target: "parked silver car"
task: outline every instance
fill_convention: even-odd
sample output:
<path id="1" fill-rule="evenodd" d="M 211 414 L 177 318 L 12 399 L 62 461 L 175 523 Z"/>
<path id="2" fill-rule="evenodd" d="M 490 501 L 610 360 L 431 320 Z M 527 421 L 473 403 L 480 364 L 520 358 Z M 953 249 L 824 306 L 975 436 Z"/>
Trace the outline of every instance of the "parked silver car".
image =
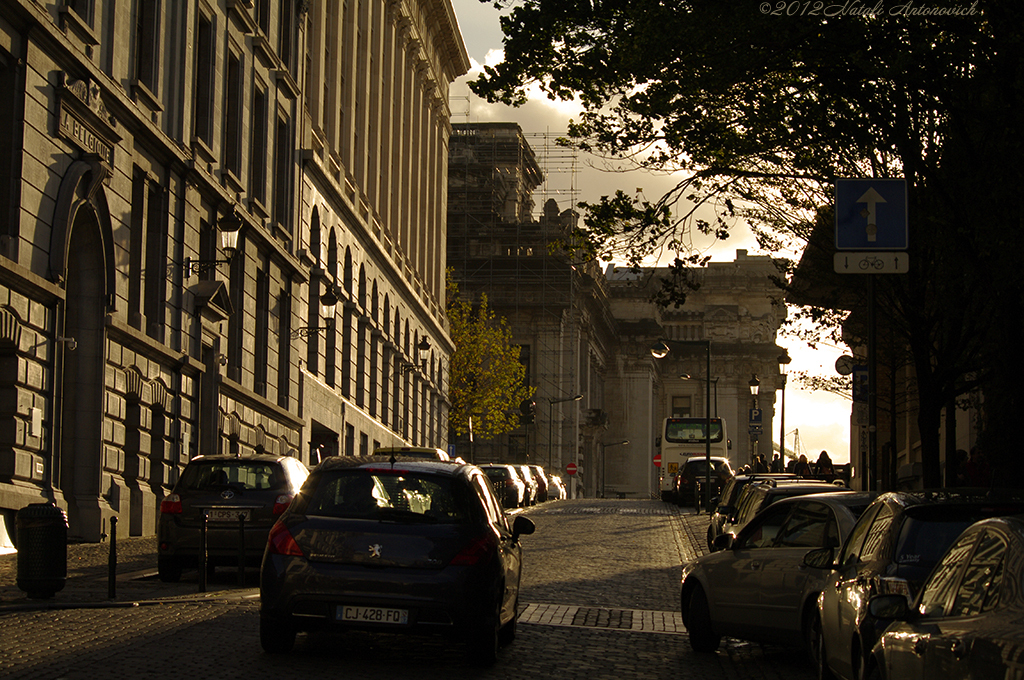
<path id="1" fill-rule="evenodd" d="M 200 560 L 200 539 L 204 513 L 207 518 L 206 548 L 207 568 L 214 568 L 217 564 L 237 566 L 242 546 L 247 565 L 259 566 L 271 528 L 290 503 L 310 472 L 300 460 L 290 457 L 258 454 L 200 456 L 189 461 L 172 491 L 161 503 L 158 527 L 158 573 L 161 580 L 170 582 L 179 581 L 183 569 L 197 566 Z M 245 543 L 240 547 L 239 535 L 241 515 Z"/>
<path id="2" fill-rule="evenodd" d="M 806 553 L 817 548 L 840 546 L 861 513 L 870 505 L 875 494 L 837 490 L 833 492 L 782 499 L 755 516 L 723 550 L 703 556 L 685 566 L 682 573 L 681 611 L 692 648 L 699 652 L 716 651 L 722 636 L 762 642 L 797 646 L 806 645 L 808 625 L 817 610 L 817 598 L 829 570 L 804 568 L 802 564 Z"/>
<path id="3" fill-rule="evenodd" d="M 522 507 L 525 499 L 526 485 L 518 475 L 512 465 L 506 464 L 484 464 L 480 466 L 491 482 L 495 492 L 504 508 L 511 509 Z"/>

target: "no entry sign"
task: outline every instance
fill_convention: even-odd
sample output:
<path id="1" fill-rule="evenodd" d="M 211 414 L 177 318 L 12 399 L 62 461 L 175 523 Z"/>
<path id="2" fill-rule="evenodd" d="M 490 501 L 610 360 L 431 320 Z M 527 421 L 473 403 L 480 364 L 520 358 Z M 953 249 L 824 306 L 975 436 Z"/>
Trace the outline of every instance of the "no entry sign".
<path id="1" fill-rule="evenodd" d="M 566 473 L 571 476 L 575 475 L 577 472 L 577 464 L 569 462 L 566 466 Z"/>
<path id="2" fill-rule="evenodd" d="M 662 460 L 661 455 L 660 453 L 654 455 L 653 459 L 653 463 L 655 467 L 661 467 Z"/>

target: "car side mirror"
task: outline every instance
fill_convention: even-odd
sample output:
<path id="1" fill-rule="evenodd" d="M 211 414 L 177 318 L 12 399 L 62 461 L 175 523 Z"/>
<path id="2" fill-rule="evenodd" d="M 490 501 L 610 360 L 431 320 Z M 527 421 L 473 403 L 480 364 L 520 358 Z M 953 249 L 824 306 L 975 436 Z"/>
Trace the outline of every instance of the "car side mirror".
<path id="1" fill-rule="evenodd" d="M 818 569 L 835 569 L 834 560 L 834 548 L 821 548 L 812 550 L 805 554 L 802 563 L 806 566 Z"/>
<path id="2" fill-rule="evenodd" d="M 910 608 L 905 596 L 901 594 L 889 594 L 874 597 L 869 600 L 868 606 L 868 610 L 871 616 L 877 619 L 884 620 L 906 620 L 910 614 Z"/>
<path id="3" fill-rule="evenodd" d="M 518 515 L 513 522 L 512 531 L 513 540 L 517 539 L 522 535 L 527 535 L 535 533 L 535 523 L 530 519 L 522 515 Z"/>
<path id="4" fill-rule="evenodd" d="M 732 548 L 735 538 L 733 534 L 729 533 L 723 533 L 716 536 L 712 543 L 712 547 L 713 551 L 728 550 Z"/>

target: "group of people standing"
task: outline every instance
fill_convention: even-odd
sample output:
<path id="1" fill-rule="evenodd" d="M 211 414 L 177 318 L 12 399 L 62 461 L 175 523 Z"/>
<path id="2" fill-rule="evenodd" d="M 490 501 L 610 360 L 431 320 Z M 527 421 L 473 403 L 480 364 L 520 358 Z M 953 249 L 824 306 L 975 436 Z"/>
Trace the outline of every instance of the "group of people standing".
<path id="1" fill-rule="evenodd" d="M 763 454 L 756 454 L 749 471 L 753 473 L 784 472 L 793 473 L 800 477 L 822 479 L 831 482 L 836 478 L 836 471 L 831 459 L 826 451 L 822 450 L 816 462 L 811 464 L 805 455 L 801 455 L 796 459 L 791 459 L 785 465 L 777 452 L 769 464 Z"/>

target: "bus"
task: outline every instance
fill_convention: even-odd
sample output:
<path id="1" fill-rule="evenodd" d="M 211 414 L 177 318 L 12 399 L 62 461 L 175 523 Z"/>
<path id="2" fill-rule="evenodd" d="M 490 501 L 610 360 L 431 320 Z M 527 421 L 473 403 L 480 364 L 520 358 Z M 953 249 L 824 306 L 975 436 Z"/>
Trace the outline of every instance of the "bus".
<path id="1" fill-rule="evenodd" d="M 689 458 L 698 456 L 702 458 L 707 455 L 707 445 L 705 434 L 708 422 L 706 417 L 671 417 L 664 419 L 657 442 L 660 447 L 661 463 L 659 470 L 659 487 L 662 500 L 674 501 L 675 476 Z M 728 437 L 726 421 L 720 417 L 710 418 L 711 430 L 711 456 L 728 458 L 731 442 Z"/>

